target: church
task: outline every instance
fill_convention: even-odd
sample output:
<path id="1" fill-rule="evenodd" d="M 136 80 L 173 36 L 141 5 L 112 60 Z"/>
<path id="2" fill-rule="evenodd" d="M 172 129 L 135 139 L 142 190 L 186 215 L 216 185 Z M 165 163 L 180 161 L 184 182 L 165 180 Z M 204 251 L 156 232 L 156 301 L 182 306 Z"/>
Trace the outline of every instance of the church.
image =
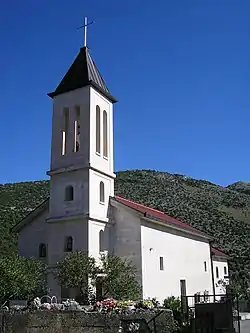
<path id="1" fill-rule="evenodd" d="M 169 296 L 193 295 L 197 293 L 222 294 L 217 280 L 228 279 L 228 256 L 222 252 L 211 247 L 211 238 L 205 234 L 187 224 L 156 210 L 114 195 L 114 184 L 115 180 L 114 161 L 113 112 L 117 100 L 110 91 L 91 56 L 89 49 L 86 45 L 80 49 L 72 64 L 55 90 L 48 94 L 53 103 L 51 154 L 50 170 L 46 173 L 50 176 L 50 197 L 15 226 L 14 230 L 18 235 L 18 245 L 20 255 L 44 260 L 48 266 L 48 283 L 49 293 L 60 298 L 65 296 L 62 289 L 53 276 L 53 267 L 69 252 L 83 250 L 96 259 L 100 258 L 100 254 L 110 253 L 131 260 L 137 269 L 137 278 L 141 286 L 141 295 L 144 299 L 156 297 L 160 302 Z"/>

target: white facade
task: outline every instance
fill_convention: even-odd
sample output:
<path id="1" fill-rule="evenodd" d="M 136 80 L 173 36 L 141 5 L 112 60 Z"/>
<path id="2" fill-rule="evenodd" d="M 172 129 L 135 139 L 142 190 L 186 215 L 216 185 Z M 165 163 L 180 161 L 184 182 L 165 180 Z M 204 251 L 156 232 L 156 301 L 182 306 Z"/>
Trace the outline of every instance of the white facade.
<path id="1" fill-rule="evenodd" d="M 222 286 L 221 283 L 217 283 L 220 281 L 224 281 L 227 285 L 229 281 L 229 272 L 228 263 L 226 259 L 222 257 L 214 256 L 213 259 L 213 265 L 214 277 L 215 289 L 215 293 L 216 295 L 225 294 L 225 287 Z"/>
<path id="2" fill-rule="evenodd" d="M 129 258 L 137 269 L 137 277 L 139 282 L 142 286 L 142 294 L 143 298 L 151 298 L 155 297 L 161 301 L 170 296 L 180 297 L 182 295 L 194 296 L 198 292 L 202 297 L 205 292 L 210 295 L 214 294 L 212 263 L 211 251 L 208 237 L 193 230 L 183 229 L 176 225 L 147 218 L 141 213 L 122 204 L 116 200 L 111 200 L 111 204 L 113 208 L 112 215 L 115 222 L 114 231 L 115 229 L 114 244 L 114 253 L 119 256 Z M 195 300 L 190 299 L 191 302 Z"/>
<path id="3" fill-rule="evenodd" d="M 210 251 L 209 243 L 203 239 L 180 232 L 161 227 L 154 223 L 145 222 L 141 227 L 142 264 L 143 298 L 154 297 L 160 300 L 164 300 L 168 296 L 181 296 L 181 284 L 186 285 L 186 295 L 193 295 L 198 292 L 202 294 L 207 290 L 210 295 L 213 293 Z"/>

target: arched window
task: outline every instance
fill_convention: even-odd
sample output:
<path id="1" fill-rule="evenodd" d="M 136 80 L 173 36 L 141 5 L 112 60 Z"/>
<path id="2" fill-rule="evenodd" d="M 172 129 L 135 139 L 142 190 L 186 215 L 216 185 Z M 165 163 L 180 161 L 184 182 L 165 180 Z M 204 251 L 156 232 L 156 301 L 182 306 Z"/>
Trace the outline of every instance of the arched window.
<path id="1" fill-rule="evenodd" d="M 46 257 L 46 251 L 47 253 L 46 248 L 46 244 L 42 243 L 39 245 L 39 257 L 42 258 Z"/>
<path id="2" fill-rule="evenodd" d="M 68 236 L 67 238 L 66 236 L 65 243 L 65 252 L 72 252 L 73 250 L 73 240 L 72 236 Z"/>
<path id="3" fill-rule="evenodd" d="M 73 150 L 74 152 L 78 152 L 80 149 L 80 134 L 81 130 L 80 115 L 80 106 L 76 106 L 75 109 L 75 116 L 76 118 L 74 122 L 74 146 Z"/>
<path id="4" fill-rule="evenodd" d="M 219 278 L 219 270 L 217 266 L 216 269 L 216 278 Z"/>
<path id="5" fill-rule="evenodd" d="M 104 203 L 105 199 L 104 186 L 104 184 L 101 180 L 100 185 L 100 190 L 99 188 L 100 192 L 100 202 Z"/>
<path id="6" fill-rule="evenodd" d="M 69 123 L 69 108 L 64 108 L 63 111 L 63 122 L 62 139 L 62 149 L 61 154 L 64 155 L 67 153 L 68 141 Z"/>
<path id="7" fill-rule="evenodd" d="M 65 190 L 65 201 L 73 201 L 74 199 L 74 190 L 73 186 L 70 185 L 66 187 Z"/>
<path id="8" fill-rule="evenodd" d="M 107 117 L 107 113 L 105 110 L 103 113 L 103 155 L 104 157 L 108 157 L 108 128 Z"/>
<path id="9" fill-rule="evenodd" d="M 100 108 L 97 104 L 96 109 L 96 152 L 100 154 L 101 145 L 100 142 Z"/>
<path id="10" fill-rule="evenodd" d="M 104 250 L 104 231 L 102 230 L 100 230 L 99 235 L 99 252 L 103 252 Z"/>

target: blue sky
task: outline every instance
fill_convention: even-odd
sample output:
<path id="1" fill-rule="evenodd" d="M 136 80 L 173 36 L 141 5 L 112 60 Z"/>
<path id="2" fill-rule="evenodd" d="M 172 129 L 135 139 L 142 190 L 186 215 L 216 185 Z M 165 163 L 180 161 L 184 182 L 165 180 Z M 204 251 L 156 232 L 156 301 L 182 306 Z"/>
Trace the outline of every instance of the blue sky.
<path id="1" fill-rule="evenodd" d="M 0 94 L 1 116 L 0 126 L 1 156 L 0 183 L 46 179 L 45 172 L 49 169 L 51 128 L 51 102 L 46 94 L 54 89 L 71 64 L 83 42 L 83 32 L 75 29 L 83 24 L 85 14 L 96 23 L 88 29 L 88 47 L 111 91 L 120 101 L 115 107 L 115 170 L 138 169 L 152 169 L 182 174 L 224 185 L 240 180 L 250 181 L 250 161 L 249 136 L 250 114 L 250 2 L 238 0 L 160 0 L 129 0 L 125 1 L 109 0 L 78 0 L 64 1 L 60 0 L 24 1 L 2 0 L 0 15 L 1 28 L 0 33 L 1 46 L 0 59 L 1 85 Z"/>

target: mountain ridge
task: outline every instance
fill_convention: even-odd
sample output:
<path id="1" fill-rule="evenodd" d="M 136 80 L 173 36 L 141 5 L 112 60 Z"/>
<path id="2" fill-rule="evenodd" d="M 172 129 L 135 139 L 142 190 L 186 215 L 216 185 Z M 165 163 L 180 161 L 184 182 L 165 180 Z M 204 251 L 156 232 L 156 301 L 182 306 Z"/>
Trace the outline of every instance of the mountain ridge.
<path id="1" fill-rule="evenodd" d="M 131 200 L 162 211 L 171 216 L 191 225 L 213 237 L 213 245 L 229 254 L 232 258 L 231 268 L 234 276 L 242 285 L 246 286 L 249 280 L 250 262 L 250 191 L 250 183 L 237 182 L 224 187 L 205 180 L 198 180 L 187 176 L 152 170 L 130 170 L 117 172 L 117 178 L 115 182 L 115 194 Z M 1 237 L 0 254 L 4 255 L 16 250 L 16 239 L 10 232 L 10 228 L 37 206 L 49 196 L 49 181 L 44 181 L 24 182 L 0 185 L 0 233 Z"/>

